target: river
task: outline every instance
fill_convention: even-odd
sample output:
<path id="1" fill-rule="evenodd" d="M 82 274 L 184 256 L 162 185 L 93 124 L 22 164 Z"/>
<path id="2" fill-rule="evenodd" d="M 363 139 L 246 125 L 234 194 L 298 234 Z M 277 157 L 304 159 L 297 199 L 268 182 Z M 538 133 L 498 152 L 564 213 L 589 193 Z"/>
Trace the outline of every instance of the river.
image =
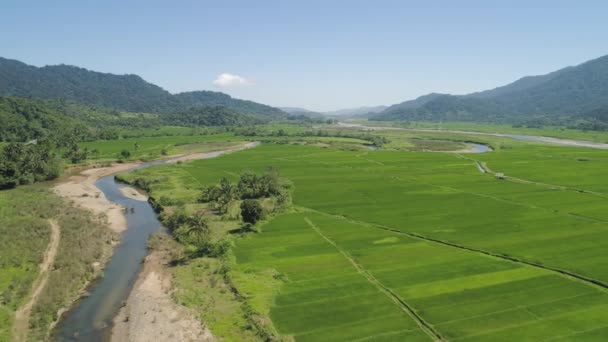
<path id="1" fill-rule="evenodd" d="M 113 174 L 99 179 L 95 184 L 97 188 L 104 193 L 107 199 L 124 207 L 127 220 L 127 230 L 122 233 L 121 242 L 114 250 L 112 257 L 104 269 L 103 277 L 93 283 L 86 293 L 61 319 L 54 330 L 52 336 L 52 340 L 61 341 L 108 341 L 111 335 L 112 321 L 127 298 L 141 270 L 143 261 L 148 253 L 147 244 L 150 235 L 157 232 L 166 230 L 158 219 L 156 214 L 148 202 L 130 198 L 124 195 L 120 188 L 129 187 L 116 181 Z M 196 154 L 140 164 L 127 172 L 156 165 L 195 159 L 205 159 L 214 158 L 229 152 L 255 147 L 259 144 L 255 142 L 236 148 L 213 152 Z"/>
<path id="2" fill-rule="evenodd" d="M 473 131 L 451 130 L 421 129 L 411 129 L 394 127 L 367 126 L 360 124 L 339 122 L 338 126 L 350 128 L 358 128 L 370 130 L 399 130 L 415 132 L 438 133 L 470 134 L 479 135 L 502 137 L 510 138 L 518 140 L 537 142 L 567 146 L 584 147 L 598 149 L 608 149 L 608 144 L 581 140 L 568 139 L 538 136 L 500 133 L 479 132 Z"/>

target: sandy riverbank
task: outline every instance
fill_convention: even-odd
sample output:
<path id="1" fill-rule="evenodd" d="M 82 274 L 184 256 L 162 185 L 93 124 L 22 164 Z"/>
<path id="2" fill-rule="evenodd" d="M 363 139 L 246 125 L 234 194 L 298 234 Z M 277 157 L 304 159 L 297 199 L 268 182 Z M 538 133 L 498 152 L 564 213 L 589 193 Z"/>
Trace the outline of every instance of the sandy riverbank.
<path id="1" fill-rule="evenodd" d="M 98 215 L 104 215 L 107 217 L 109 226 L 112 230 L 119 233 L 127 229 L 127 223 L 122 207 L 108 200 L 100 189 L 96 187 L 95 182 L 100 178 L 114 173 L 126 171 L 138 165 L 138 163 L 119 163 L 106 167 L 92 168 L 83 171 L 76 175 L 70 176 L 68 180 L 57 185 L 52 189 L 56 194 L 72 201 L 75 205 L 89 210 Z"/>
<path id="2" fill-rule="evenodd" d="M 186 308 L 174 302 L 171 296 L 171 285 L 172 277 L 167 265 L 169 259 L 163 251 L 153 251 L 145 260 L 143 268 L 138 277 L 124 306 L 114 320 L 112 331 L 112 341 L 128 341 L 132 342 L 155 341 L 175 341 L 179 342 L 196 341 L 216 341 L 211 332 L 202 326 L 200 320 Z M 124 172 L 136 167 L 142 163 L 125 163 L 123 164 L 113 164 L 107 167 L 91 168 L 72 176 L 55 186 L 52 190 L 58 195 L 71 200 L 75 205 L 107 217 L 110 228 L 116 232 L 122 232 L 127 229 L 127 220 L 122 207 L 108 200 L 100 189 L 95 184 L 98 179 L 116 173 Z M 250 142 L 245 144 L 232 146 L 224 150 L 212 152 L 181 155 L 167 158 L 162 162 L 167 163 L 185 162 L 192 160 L 214 158 L 226 153 L 256 147 L 260 142 Z M 147 201 L 147 196 L 132 188 L 119 185 L 118 188 L 125 197 L 140 201 Z"/>
<path id="3" fill-rule="evenodd" d="M 141 201 L 147 201 L 149 197 L 144 194 L 133 188 L 125 186 L 120 188 L 121 193 L 126 197 L 134 200 Z"/>
<path id="4" fill-rule="evenodd" d="M 214 158 L 227 153 L 243 150 L 255 147 L 260 144 L 258 142 L 248 142 L 248 143 L 231 146 L 220 151 L 206 152 L 189 154 L 181 155 L 171 158 L 166 162 L 173 163 L 184 162 L 202 159 L 207 159 Z"/>
<path id="5" fill-rule="evenodd" d="M 128 342 L 168 341 L 183 342 L 198 341 L 202 342 L 215 341 L 214 337 L 208 329 L 202 327 L 200 322 L 193 313 L 186 308 L 175 303 L 171 297 L 171 282 L 172 278 L 166 264 L 170 260 L 164 251 L 153 251 L 147 256 L 142 270 L 130 294 L 126 303 L 114 320 L 111 341 L 116 342 L 130 341 Z"/>

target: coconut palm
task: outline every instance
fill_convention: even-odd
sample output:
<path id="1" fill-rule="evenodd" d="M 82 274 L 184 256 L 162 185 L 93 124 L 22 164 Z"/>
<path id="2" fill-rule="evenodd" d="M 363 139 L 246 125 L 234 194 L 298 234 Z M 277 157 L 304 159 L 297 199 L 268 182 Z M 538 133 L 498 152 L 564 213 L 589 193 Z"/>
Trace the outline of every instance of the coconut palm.
<path id="1" fill-rule="evenodd" d="M 204 242 L 208 241 L 211 233 L 209 225 L 207 221 L 202 214 L 197 214 L 189 218 L 187 225 L 186 234 L 194 239 L 194 240 L 200 247 Z"/>

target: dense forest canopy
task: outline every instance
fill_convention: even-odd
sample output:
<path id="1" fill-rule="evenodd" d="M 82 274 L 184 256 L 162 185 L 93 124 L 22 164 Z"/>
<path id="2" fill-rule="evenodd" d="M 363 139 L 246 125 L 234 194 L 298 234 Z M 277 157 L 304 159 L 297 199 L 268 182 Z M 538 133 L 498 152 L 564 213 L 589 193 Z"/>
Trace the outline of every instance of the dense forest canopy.
<path id="1" fill-rule="evenodd" d="M 156 128 L 167 125 L 191 127 L 202 126 L 239 126 L 267 122 L 268 120 L 239 112 L 223 106 L 206 106 L 194 107 L 177 112 L 167 113 L 135 113 L 121 112 L 107 108 L 86 106 L 62 100 L 50 100 L 46 101 L 14 97 L 0 97 L 0 130 L 0 142 L 25 142 L 36 139 L 47 138 L 57 142 L 59 146 L 69 146 L 75 141 L 95 140 L 97 139 L 110 140 L 119 138 L 117 131 L 124 128 Z"/>
<path id="2" fill-rule="evenodd" d="M 61 159 L 57 154 L 54 144 L 48 140 L 40 141 L 26 144 L 16 143 L 12 143 L 5 146 L 0 150 L 0 189 L 14 188 L 18 185 L 30 184 L 35 182 L 53 179 L 59 176 L 61 172 Z"/>
<path id="3" fill-rule="evenodd" d="M 224 93 L 207 91 L 198 91 L 182 93 L 174 95 L 154 84 L 147 82 L 137 75 L 119 75 L 97 72 L 73 66 L 66 65 L 46 66 L 38 68 L 21 62 L 0 57 L 0 96 L 29 97 L 43 99 L 63 99 L 82 104 L 98 106 L 131 112 L 173 113 L 187 110 L 192 107 L 207 106 L 223 106 L 242 113 L 269 119 L 285 118 L 287 114 L 280 109 L 250 101 L 235 99 Z"/>
<path id="4" fill-rule="evenodd" d="M 170 125 L 187 126 L 237 126 L 253 124 L 262 122 L 261 120 L 249 115 L 244 115 L 236 111 L 226 107 L 220 106 L 207 106 L 203 107 L 194 107 L 182 112 L 165 115 L 161 116 L 163 123 Z"/>
<path id="5" fill-rule="evenodd" d="M 264 116 L 270 118 L 277 119 L 286 118 L 286 113 L 280 109 L 251 101 L 236 99 L 226 94 L 220 92 L 206 91 L 193 91 L 191 92 L 185 92 L 176 94 L 175 96 L 185 107 L 216 106 L 221 106 L 250 115 Z"/>

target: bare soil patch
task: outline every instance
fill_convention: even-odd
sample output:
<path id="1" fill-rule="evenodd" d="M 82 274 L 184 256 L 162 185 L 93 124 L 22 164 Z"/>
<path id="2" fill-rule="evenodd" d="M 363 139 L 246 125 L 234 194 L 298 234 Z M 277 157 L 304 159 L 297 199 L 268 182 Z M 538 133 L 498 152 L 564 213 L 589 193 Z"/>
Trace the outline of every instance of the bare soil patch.
<path id="1" fill-rule="evenodd" d="M 114 231 L 119 233 L 127 229 L 127 224 L 122 207 L 108 200 L 100 189 L 96 187 L 95 182 L 100 178 L 119 172 L 126 171 L 138 165 L 138 163 L 125 163 L 121 164 L 113 164 L 108 167 L 93 168 L 85 170 L 76 175 L 71 176 L 67 181 L 60 183 L 53 188 L 53 191 L 60 196 L 69 199 L 78 206 L 92 211 L 97 215 L 106 215 L 110 228 Z"/>

